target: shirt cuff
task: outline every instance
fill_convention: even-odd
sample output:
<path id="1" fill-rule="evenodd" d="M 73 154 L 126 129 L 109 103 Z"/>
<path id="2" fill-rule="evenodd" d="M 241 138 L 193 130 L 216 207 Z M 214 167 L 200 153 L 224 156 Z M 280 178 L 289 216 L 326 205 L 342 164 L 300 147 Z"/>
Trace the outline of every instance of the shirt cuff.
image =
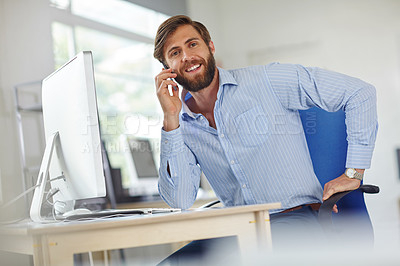
<path id="1" fill-rule="evenodd" d="M 163 129 L 162 128 L 161 137 L 161 146 L 160 148 L 161 156 L 170 156 L 184 151 L 184 142 L 183 137 L 181 131 L 181 126 L 176 129 L 168 132 Z"/>
<path id="2" fill-rule="evenodd" d="M 366 169 L 370 168 L 373 151 L 374 149 L 374 145 L 354 145 L 349 144 L 348 147 L 346 163 L 346 168 Z"/>

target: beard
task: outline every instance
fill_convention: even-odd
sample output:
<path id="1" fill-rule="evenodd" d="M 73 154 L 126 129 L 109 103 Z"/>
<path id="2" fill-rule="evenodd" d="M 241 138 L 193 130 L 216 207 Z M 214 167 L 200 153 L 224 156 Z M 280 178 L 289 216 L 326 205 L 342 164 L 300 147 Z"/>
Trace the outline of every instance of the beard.
<path id="1" fill-rule="evenodd" d="M 193 80 L 189 80 L 183 75 L 177 73 L 177 77 L 175 79 L 182 87 L 191 92 L 197 92 L 209 86 L 213 80 L 215 74 L 216 66 L 215 59 L 211 51 L 208 57 L 207 61 L 203 59 L 187 62 L 181 70 L 181 73 L 185 73 L 185 69 L 190 65 L 200 64 L 205 67 L 205 72 L 198 77 Z"/>

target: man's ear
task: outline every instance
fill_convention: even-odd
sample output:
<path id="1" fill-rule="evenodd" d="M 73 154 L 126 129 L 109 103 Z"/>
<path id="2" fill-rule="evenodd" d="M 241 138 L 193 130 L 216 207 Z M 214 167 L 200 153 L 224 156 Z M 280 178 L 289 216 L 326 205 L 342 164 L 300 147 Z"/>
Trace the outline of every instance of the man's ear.
<path id="1" fill-rule="evenodd" d="M 210 49 L 213 55 L 214 55 L 215 51 L 215 47 L 213 41 L 210 41 L 209 44 Z"/>

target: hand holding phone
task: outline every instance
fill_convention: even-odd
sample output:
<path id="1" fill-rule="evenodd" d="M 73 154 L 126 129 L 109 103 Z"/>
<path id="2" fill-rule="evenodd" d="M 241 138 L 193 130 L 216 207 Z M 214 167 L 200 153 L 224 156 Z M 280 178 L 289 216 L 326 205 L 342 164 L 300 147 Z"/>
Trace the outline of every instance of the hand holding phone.
<path id="1" fill-rule="evenodd" d="M 178 90 L 178 86 L 172 86 L 172 87 L 176 92 Z M 163 62 L 164 69 L 169 69 L 169 67 L 165 64 Z M 172 78 L 168 78 L 171 80 L 175 82 L 176 81 Z M 172 72 L 170 73 L 175 73 L 172 69 Z"/>
<path id="2" fill-rule="evenodd" d="M 179 95 L 178 85 L 173 79 L 178 75 L 171 69 L 162 69 L 162 71 L 155 77 L 155 81 L 157 96 L 161 105 L 162 109 L 164 113 L 164 130 L 169 131 L 175 129 L 179 126 L 179 113 L 182 107 L 182 104 Z M 170 92 L 168 86 L 172 86 L 174 89 Z"/>

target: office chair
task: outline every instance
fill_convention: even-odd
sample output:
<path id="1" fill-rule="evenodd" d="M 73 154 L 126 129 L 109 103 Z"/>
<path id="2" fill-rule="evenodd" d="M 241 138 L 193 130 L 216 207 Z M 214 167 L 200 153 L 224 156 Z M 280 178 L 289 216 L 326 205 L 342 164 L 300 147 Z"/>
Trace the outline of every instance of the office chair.
<path id="1" fill-rule="evenodd" d="M 327 112 L 319 108 L 314 107 L 307 110 L 299 111 L 315 173 L 320 182 L 322 187 L 328 182 L 344 173 L 347 153 L 347 147 L 345 119 L 345 115 L 344 111 L 332 112 Z M 348 240 L 352 234 L 356 236 L 362 235 L 367 242 L 373 243 L 373 230 L 364 199 L 364 193 L 379 193 L 379 187 L 372 185 L 366 185 L 362 184 L 357 190 L 336 193 L 321 205 L 318 216 L 320 222 L 324 231 L 331 236 L 339 234 L 345 235 Z M 217 200 L 201 206 L 207 208 L 219 203 Z M 339 214 L 332 214 L 332 208 L 336 203 L 339 210 Z M 349 230 L 345 230 L 348 222 L 356 223 Z"/>
<path id="2" fill-rule="evenodd" d="M 345 120 L 345 113 L 341 110 L 337 112 L 327 112 L 319 108 L 314 107 L 307 110 L 300 111 L 300 115 L 315 173 L 322 186 L 331 180 L 343 174 L 345 170 L 347 151 L 347 139 Z M 325 232 L 332 235 L 331 233 L 342 233 L 349 237 L 349 234 L 362 235 L 364 239 L 372 243 L 373 239 L 373 230 L 371 221 L 364 200 L 364 193 L 379 193 L 379 187 L 372 185 L 368 185 L 362 184 L 359 188 L 353 191 L 340 192 L 333 195 L 326 201 L 322 205 L 319 211 L 319 220 Z M 332 208 L 336 203 L 339 210 L 339 214 L 332 214 Z M 359 223 L 351 226 L 351 230 L 344 230 L 349 222 Z"/>

